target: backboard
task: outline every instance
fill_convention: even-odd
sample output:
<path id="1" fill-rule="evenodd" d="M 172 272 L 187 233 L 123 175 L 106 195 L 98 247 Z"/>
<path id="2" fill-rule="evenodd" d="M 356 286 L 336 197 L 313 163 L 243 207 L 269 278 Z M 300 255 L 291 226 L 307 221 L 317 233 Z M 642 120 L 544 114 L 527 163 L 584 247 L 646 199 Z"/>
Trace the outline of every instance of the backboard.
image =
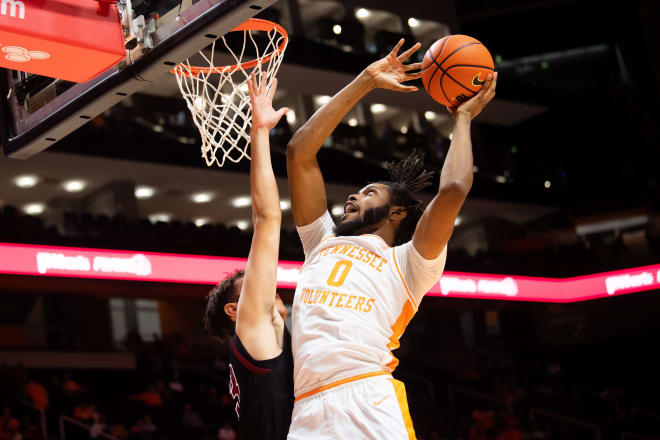
<path id="1" fill-rule="evenodd" d="M 90 81 L 78 84 L 13 70 L 0 69 L 0 96 L 5 97 L 0 104 L 0 138 L 3 154 L 11 158 L 26 159 L 46 149 L 96 116 L 102 113 L 126 97 L 141 90 L 168 73 L 173 67 L 207 46 L 213 41 L 277 1 L 273 0 L 118 0 L 127 52 L 125 60 Z"/>

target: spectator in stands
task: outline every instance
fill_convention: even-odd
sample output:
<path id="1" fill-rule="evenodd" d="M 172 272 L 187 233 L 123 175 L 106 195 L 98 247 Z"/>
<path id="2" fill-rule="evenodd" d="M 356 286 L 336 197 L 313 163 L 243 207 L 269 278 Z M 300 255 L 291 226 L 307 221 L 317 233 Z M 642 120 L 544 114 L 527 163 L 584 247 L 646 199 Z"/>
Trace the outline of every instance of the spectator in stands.
<path id="1" fill-rule="evenodd" d="M 219 439 L 217 440 L 236 440 L 237 436 L 236 432 L 229 422 L 227 422 L 219 429 L 217 438 Z"/>
<path id="2" fill-rule="evenodd" d="M 191 403 L 185 402 L 184 409 L 181 418 L 182 423 L 185 427 L 193 429 L 201 429 L 204 427 L 204 423 L 201 417 L 197 412 L 193 410 Z"/>
<path id="3" fill-rule="evenodd" d="M 10 426 L 7 432 L 7 440 L 23 440 L 22 434 L 18 431 L 18 427 Z"/>
<path id="4" fill-rule="evenodd" d="M 18 430 L 20 424 L 18 420 L 12 416 L 12 411 L 10 407 L 4 407 L 3 410 L 2 415 L 0 418 L 0 440 L 10 440 L 10 432 L 13 430 Z"/>
<path id="5" fill-rule="evenodd" d="M 136 422 L 136 423 L 131 429 L 131 433 L 140 434 L 142 438 L 151 438 L 156 434 L 157 428 L 150 416 L 147 414 Z"/>
<path id="6" fill-rule="evenodd" d="M 64 393 L 71 396 L 79 394 L 83 392 L 84 390 L 79 384 L 70 377 L 70 375 L 67 371 L 63 376 L 63 380 L 61 386 Z"/>
<path id="7" fill-rule="evenodd" d="M 91 423 L 94 419 L 95 414 L 96 414 L 95 410 L 95 406 L 84 400 L 83 402 L 76 406 L 74 410 L 74 418 L 87 423 Z"/>
<path id="8" fill-rule="evenodd" d="M 132 399 L 140 400 L 145 406 L 150 407 L 158 407 L 163 406 L 163 400 L 161 396 L 157 391 L 155 386 L 153 384 L 148 386 L 148 390 L 144 392 L 134 396 L 129 397 Z"/>
<path id="9" fill-rule="evenodd" d="M 112 436 L 117 438 L 121 440 L 125 439 L 128 435 L 128 432 L 123 424 L 115 424 L 110 427 L 110 432 L 108 433 Z"/>
<path id="10" fill-rule="evenodd" d="M 90 437 L 95 438 L 99 437 L 105 430 L 107 426 L 105 419 L 102 415 L 98 413 L 94 413 L 93 421 L 92 425 L 90 429 Z"/>
<path id="11" fill-rule="evenodd" d="M 491 433 L 494 426 L 494 415 L 492 411 L 479 411 L 475 410 L 472 415 L 473 421 L 469 433 L 469 440 L 490 440 L 492 437 Z"/>
<path id="12" fill-rule="evenodd" d="M 522 430 L 519 426 L 519 420 L 512 414 L 508 412 L 503 411 L 500 415 L 505 424 L 505 428 L 498 433 L 495 440 L 523 440 L 524 435 Z"/>
<path id="13" fill-rule="evenodd" d="M 21 425 L 21 430 L 22 436 L 24 440 L 41 440 L 41 436 L 42 434 L 40 428 L 34 423 L 32 421 L 28 415 L 26 414 L 23 418 Z"/>
<path id="14" fill-rule="evenodd" d="M 30 379 L 27 385 L 26 390 L 26 394 L 32 404 L 41 409 L 47 409 L 49 405 L 48 393 L 45 387 L 41 384 L 37 382 L 32 379 Z"/>

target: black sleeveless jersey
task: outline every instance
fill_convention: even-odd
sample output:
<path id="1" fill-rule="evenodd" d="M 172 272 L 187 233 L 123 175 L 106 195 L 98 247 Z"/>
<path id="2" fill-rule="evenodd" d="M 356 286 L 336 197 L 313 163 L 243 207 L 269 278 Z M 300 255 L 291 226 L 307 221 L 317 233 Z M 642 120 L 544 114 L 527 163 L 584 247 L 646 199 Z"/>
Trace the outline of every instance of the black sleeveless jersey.
<path id="1" fill-rule="evenodd" d="M 239 422 L 239 435 L 241 440 L 286 440 L 290 424 L 294 401 L 293 388 L 293 363 L 291 347 L 291 337 L 285 325 L 284 329 L 282 353 L 273 359 L 257 361 L 251 357 L 236 334 L 230 339 L 229 391 L 235 403 L 235 409 Z"/>

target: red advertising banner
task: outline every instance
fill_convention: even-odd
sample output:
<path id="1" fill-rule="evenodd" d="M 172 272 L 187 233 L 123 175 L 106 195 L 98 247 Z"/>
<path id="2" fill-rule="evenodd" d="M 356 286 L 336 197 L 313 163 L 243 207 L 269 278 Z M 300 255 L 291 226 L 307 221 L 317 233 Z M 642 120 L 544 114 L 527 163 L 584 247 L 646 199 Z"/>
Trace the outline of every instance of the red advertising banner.
<path id="1" fill-rule="evenodd" d="M 0 243 L 0 274 L 88 278 L 200 284 L 215 284 L 227 274 L 245 267 L 247 259 L 161 253 Z M 660 264 L 648 266 L 563 279 L 488 274 L 445 272 L 439 282 L 429 291 L 428 296 L 567 303 L 651 290 L 660 289 Z M 280 261 L 278 269 L 278 288 L 295 288 L 302 262 Z"/>

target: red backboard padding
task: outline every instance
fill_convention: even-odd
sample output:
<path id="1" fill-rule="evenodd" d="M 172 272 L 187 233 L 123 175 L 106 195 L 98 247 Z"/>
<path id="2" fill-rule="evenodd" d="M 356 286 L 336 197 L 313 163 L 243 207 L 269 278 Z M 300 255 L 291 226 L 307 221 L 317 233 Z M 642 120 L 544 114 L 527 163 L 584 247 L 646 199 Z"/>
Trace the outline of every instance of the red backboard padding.
<path id="1" fill-rule="evenodd" d="M 75 82 L 83 82 L 93 78 L 122 60 L 125 56 L 124 42 L 117 4 L 93 0 L 0 0 L 0 67 L 28 72 Z"/>

